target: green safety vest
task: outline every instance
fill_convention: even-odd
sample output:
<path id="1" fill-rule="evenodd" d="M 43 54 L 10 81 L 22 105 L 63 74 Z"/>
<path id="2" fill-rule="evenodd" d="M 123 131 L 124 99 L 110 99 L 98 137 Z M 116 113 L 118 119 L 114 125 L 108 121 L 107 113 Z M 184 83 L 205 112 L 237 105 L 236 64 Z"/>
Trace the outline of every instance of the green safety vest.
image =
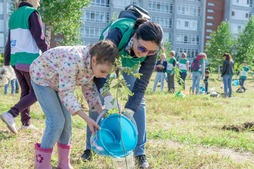
<path id="1" fill-rule="evenodd" d="M 167 65 L 167 73 L 172 73 L 174 67 L 173 62 L 175 61 L 176 63 L 176 59 L 173 57 L 172 59 L 171 57 Z"/>
<path id="2" fill-rule="evenodd" d="M 247 79 L 247 77 L 249 69 L 246 65 L 245 67 L 242 67 L 240 71 L 240 78 Z"/>
<path id="3" fill-rule="evenodd" d="M 17 63 L 30 64 L 39 56 L 39 49 L 35 41 L 30 32 L 29 27 L 28 21 L 30 16 L 36 9 L 28 6 L 24 6 L 17 9 L 19 10 L 14 11 L 9 20 L 10 37 L 11 57 L 10 61 L 12 66 L 13 66 Z"/>
<path id="4" fill-rule="evenodd" d="M 129 55 L 125 50 L 125 48 L 131 38 L 135 32 L 134 28 L 133 30 L 134 23 L 135 25 L 135 20 L 128 18 L 122 18 L 113 22 L 109 25 L 103 30 L 101 35 L 100 40 L 104 40 L 107 38 L 108 34 L 111 30 L 115 28 L 119 28 L 120 29 L 122 34 L 122 38 L 120 41 L 118 46 L 119 54 L 122 60 L 122 66 L 125 67 L 134 67 L 134 65 L 138 64 L 144 61 L 145 59 L 145 57 L 139 58 L 134 58 Z"/>
<path id="5" fill-rule="evenodd" d="M 182 60 L 184 59 L 180 59 L 179 64 L 179 68 L 181 72 L 187 72 L 187 68 L 186 63 L 189 62 L 188 59 Z"/>

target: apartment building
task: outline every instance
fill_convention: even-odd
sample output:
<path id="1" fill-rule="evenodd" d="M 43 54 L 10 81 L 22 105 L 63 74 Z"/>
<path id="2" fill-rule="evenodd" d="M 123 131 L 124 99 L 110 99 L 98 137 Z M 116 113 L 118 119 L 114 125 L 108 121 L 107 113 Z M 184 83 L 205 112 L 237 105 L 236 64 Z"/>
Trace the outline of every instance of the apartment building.
<path id="1" fill-rule="evenodd" d="M 253 13 L 254 8 L 253 7 L 253 0 L 225 0 L 225 20 L 228 20 L 230 23 L 231 30 L 234 36 L 237 36 L 239 33 L 244 27 L 247 22 L 248 22 L 250 18 Z"/>
<path id="2" fill-rule="evenodd" d="M 109 23 L 111 18 L 114 14 L 118 15 L 120 11 L 124 9 L 124 7 L 132 3 L 141 6 L 149 12 L 152 21 L 159 23 L 162 27 L 164 31 L 164 41 L 170 41 L 172 45 L 172 49 L 176 51 L 176 56 L 179 57 L 184 52 L 186 52 L 188 56 L 192 58 L 198 54 L 199 52 L 203 51 L 204 45 L 205 14 L 206 0 L 159 0 L 161 1 L 153 0 L 125 0 L 121 1 L 117 0 L 91 0 L 91 6 L 85 9 L 85 13 L 83 19 L 85 24 L 81 30 L 81 34 L 84 44 L 88 44 L 97 42 L 99 38 L 101 32 Z"/>
<path id="3" fill-rule="evenodd" d="M 8 37 L 8 23 L 10 11 L 9 8 L 9 0 L 0 0 L 0 54 L 3 54 L 5 45 Z"/>
<path id="4" fill-rule="evenodd" d="M 225 0 L 207 0 L 206 3 L 206 10 L 205 27 L 205 41 L 204 39 L 205 45 L 209 45 L 208 41 L 211 39 L 210 34 L 212 31 L 216 31 L 218 27 L 224 19 L 225 9 Z"/>

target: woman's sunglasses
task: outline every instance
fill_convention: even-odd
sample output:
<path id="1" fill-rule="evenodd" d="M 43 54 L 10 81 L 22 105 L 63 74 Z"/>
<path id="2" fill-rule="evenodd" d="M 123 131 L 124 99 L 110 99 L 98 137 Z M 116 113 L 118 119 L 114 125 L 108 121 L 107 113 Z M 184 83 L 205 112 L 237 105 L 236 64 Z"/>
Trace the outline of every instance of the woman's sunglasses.
<path id="1" fill-rule="evenodd" d="M 148 51 L 145 47 L 141 46 L 140 45 L 138 41 L 137 40 L 138 46 L 137 44 L 138 47 L 137 48 L 143 53 L 147 53 L 148 55 L 152 55 L 156 54 L 159 50 L 159 48 L 155 49 L 157 50 L 152 50 Z"/>

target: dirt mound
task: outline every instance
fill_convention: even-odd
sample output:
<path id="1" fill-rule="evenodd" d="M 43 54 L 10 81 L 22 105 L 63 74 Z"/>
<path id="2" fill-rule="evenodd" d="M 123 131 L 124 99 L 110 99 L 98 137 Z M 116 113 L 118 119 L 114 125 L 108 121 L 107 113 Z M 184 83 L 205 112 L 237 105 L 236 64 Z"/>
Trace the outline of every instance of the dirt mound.
<path id="1" fill-rule="evenodd" d="M 238 132 L 246 131 L 244 130 L 253 131 L 254 133 L 254 122 L 248 122 L 238 125 L 225 125 L 221 128 L 225 130 L 230 130 Z"/>

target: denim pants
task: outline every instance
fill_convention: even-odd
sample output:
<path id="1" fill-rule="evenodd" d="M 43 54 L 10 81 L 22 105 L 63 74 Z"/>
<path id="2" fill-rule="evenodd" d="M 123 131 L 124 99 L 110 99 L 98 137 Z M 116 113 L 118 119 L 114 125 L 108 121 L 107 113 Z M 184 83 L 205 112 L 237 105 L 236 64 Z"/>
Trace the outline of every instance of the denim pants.
<path id="1" fill-rule="evenodd" d="M 134 114 L 133 117 L 136 122 L 138 130 L 138 138 L 137 145 L 134 151 L 134 156 L 145 155 L 144 149 L 145 151 L 146 135 L 146 114 L 145 101 L 144 96 L 141 101 L 140 105 L 138 109 Z M 123 76 L 127 84 L 129 89 L 132 90 L 133 87 L 136 79 L 132 74 L 128 75 L 127 73 L 123 73 Z M 92 134 L 90 130 L 88 128 L 87 130 L 87 136 L 86 145 L 86 149 L 91 149 L 90 140 L 91 134 Z M 90 117 L 95 120 L 97 119 L 98 115 L 98 113 L 93 110 L 90 110 L 89 113 L 89 117 Z"/>
<path id="2" fill-rule="evenodd" d="M 196 86 L 196 94 L 199 94 L 200 84 L 200 82 L 202 74 L 199 72 L 192 72 L 192 82 L 193 80 L 192 87 L 192 93 L 194 94 L 195 88 Z"/>
<path id="3" fill-rule="evenodd" d="M 19 102 L 12 107 L 11 108 L 8 112 L 12 114 L 14 118 L 15 117 L 17 117 L 21 112 L 21 120 L 22 124 L 26 126 L 30 125 L 30 118 L 31 120 L 30 111 L 30 106 L 34 104 L 37 100 L 33 90 L 33 88 L 31 84 L 31 81 L 29 72 L 18 70 L 14 67 L 13 67 L 17 78 L 20 85 L 21 90 L 21 94 Z"/>
<path id="4" fill-rule="evenodd" d="M 16 78 L 8 82 L 9 83 L 4 86 L 4 94 L 8 94 L 8 90 L 10 82 L 11 84 L 11 94 L 15 94 L 16 87 L 16 83 L 17 79 Z"/>
<path id="5" fill-rule="evenodd" d="M 208 92 L 208 88 L 209 84 L 208 79 L 206 80 L 204 80 L 205 86 L 205 90 L 207 94 Z"/>
<path id="6" fill-rule="evenodd" d="M 169 91 L 174 92 L 175 88 L 174 81 L 174 74 L 171 76 L 170 74 L 172 73 L 167 73 L 168 82 L 167 80 L 168 84 L 168 91 L 171 92 Z"/>
<path id="7" fill-rule="evenodd" d="M 240 85 L 242 88 L 242 89 L 246 90 L 245 86 L 244 88 L 244 83 L 246 79 L 240 78 L 239 81 L 240 81 Z"/>
<path id="8" fill-rule="evenodd" d="M 32 85 L 34 89 L 34 91 L 43 111 L 46 116 L 46 123 L 45 121 L 46 126 L 42 139 L 41 144 L 41 148 L 50 149 L 58 142 L 61 144 L 65 145 L 69 145 L 71 141 L 72 131 L 72 126 L 71 115 L 70 113 L 61 101 L 59 97 L 58 92 L 47 86 L 42 86 L 35 84 L 32 80 Z"/>
<path id="9" fill-rule="evenodd" d="M 153 92 L 157 91 L 156 90 L 157 84 L 160 80 L 161 84 L 161 92 L 163 92 L 164 86 L 165 73 L 163 72 L 157 72 L 155 79 L 155 80 L 153 88 Z"/>
<path id="10" fill-rule="evenodd" d="M 187 74 L 187 72 L 180 72 L 180 77 L 182 80 L 183 81 L 180 80 L 178 81 L 179 85 L 183 85 L 183 89 L 185 90 L 185 81 Z"/>
<path id="11" fill-rule="evenodd" d="M 227 74 L 223 76 L 224 90 L 224 97 L 228 96 L 227 95 L 227 88 L 229 88 L 229 93 L 228 97 L 232 97 L 232 76 L 231 76 Z"/>

